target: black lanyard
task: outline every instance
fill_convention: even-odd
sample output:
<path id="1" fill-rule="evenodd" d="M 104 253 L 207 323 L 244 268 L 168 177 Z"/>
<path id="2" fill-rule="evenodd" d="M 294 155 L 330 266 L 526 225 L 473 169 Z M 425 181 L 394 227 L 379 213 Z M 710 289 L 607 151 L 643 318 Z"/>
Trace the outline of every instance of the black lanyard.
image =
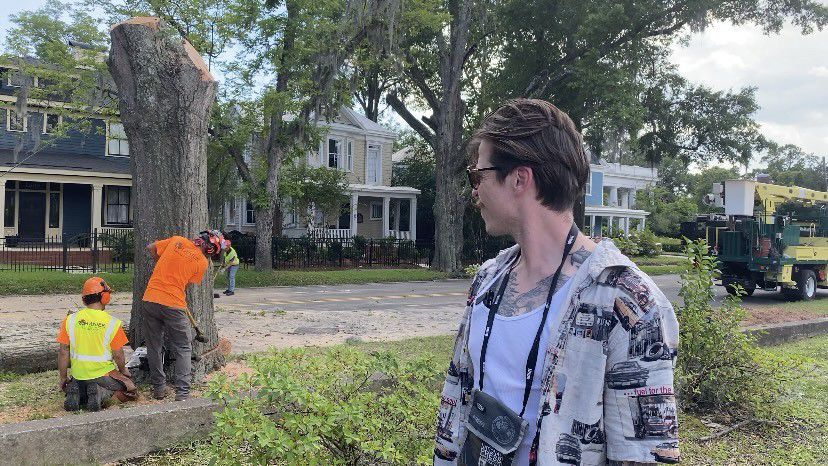
<path id="1" fill-rule="evenodd" d="M 560 263 L 553 277 L 544 308 L 541 321 L 532 346 L 528 356 L 525 373 L 526 383 L 524 393 L 522 409 L 519 417 L 523 417 L 531 390 L 538 356 L 540 340 L 560 275 L 562 268 L 579 232 L 574 222 L 568 234 Z M 484 332 L 480 358 L 480 364 L 479 388 L 482 392 L 485 367 L 486 354 L 495 316 L 499 307 L 511 273 L 517 262 L 517 257 L 501 280 L 499 289 L 490 306 L 487 322 Z"/>

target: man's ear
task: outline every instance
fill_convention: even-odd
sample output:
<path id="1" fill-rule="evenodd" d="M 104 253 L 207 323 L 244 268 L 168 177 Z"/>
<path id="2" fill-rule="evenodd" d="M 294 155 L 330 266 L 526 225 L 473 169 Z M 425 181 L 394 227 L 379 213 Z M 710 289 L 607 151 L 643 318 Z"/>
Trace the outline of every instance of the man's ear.
<path id="1" fill-rule="evenodd" d="M 515 175 L 514 179 L 513 186 L 518 189 L 526 189 L 533 180 L 533 172 L 531 167 L 525 166 L 518 166 L 512 171 Z"/>

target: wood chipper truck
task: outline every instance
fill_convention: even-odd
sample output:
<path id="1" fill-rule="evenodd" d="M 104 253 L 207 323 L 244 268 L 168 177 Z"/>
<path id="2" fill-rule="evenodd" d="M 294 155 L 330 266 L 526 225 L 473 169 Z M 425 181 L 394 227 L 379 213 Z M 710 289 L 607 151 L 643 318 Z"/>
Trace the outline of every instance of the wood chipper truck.
<path id="1" fill-rule="evenodd" d="M 741 285 L 748 296 L 756 289 L 771 291 L 780 290 L 788 300 L 810 300 L 815 296 L 817 288 L 828 288 L 828 193 L 797 187 L 786 187 L 749 180 L 729 180 L 722 184 L 715 184 L 712 193 L 705 196 L 704 202 L 709 205 L 723 208 L 725 213 L 698 217 L 696 221 L 683 224 L 682 229 L 689 238 L 706 238 L 721 270 L 721 283 L 731 295 L 736 293 L 735 283 Z"/>

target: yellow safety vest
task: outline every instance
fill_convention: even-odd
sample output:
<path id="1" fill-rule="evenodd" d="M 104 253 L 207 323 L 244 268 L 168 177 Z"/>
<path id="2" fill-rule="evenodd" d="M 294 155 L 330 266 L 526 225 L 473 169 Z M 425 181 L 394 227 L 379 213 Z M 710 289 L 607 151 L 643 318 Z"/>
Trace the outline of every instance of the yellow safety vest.
<path id="1" fill-rule="evenodd" d="M 69 338 L 71 373 L 74 378 L 80 380 L 91 380 L 102 376 L 116 368 L 112 360 L 110 345 L 122 323 L 104 311 L 84 308 L 66 318 L 66 328 Z"/>

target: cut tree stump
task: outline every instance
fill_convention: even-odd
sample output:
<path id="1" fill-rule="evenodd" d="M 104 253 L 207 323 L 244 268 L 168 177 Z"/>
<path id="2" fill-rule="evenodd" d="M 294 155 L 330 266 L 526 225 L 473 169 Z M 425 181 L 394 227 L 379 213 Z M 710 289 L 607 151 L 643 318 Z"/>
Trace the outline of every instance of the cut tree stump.
<path id="1" fill-rule="evenodd" d="M 206 151 L 210 113 L 217 85 L 204 62 L 192 46 L 172 27 L 155 17 L 136 17 L 112 26 L 108 67 L 117 87 L 120 117 L 129 141 L 132 175 L 135 243 L 136 247 L 130 334 L 130 341 L 138 347 L 144 340 L 142 321 L 142 297 L 155 263 L 144 248 L 149 243 L 175 235 L 191 238 L 209 228 L 207 206 L 207 164 Z M 187 288 L 187 304 L 208 342 L 193 342 L 193 353 L 206 355 L 193 365 L 195 380 L 199 380 L 208 372 L 224 364 L 224 357 L 219 351 L 207 352 L 218 345 L 218 332 L 215 326 L 211 274 L 206 272 L 202 283 Z"/>

